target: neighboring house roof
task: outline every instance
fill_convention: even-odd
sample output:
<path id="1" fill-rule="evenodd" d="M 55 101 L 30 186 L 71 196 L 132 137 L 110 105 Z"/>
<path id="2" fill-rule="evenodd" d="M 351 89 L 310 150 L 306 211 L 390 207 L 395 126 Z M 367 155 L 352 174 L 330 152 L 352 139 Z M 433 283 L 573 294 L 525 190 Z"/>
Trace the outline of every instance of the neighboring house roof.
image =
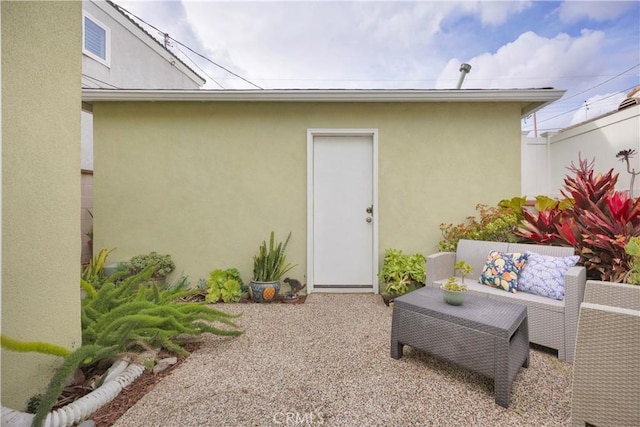
<path id="1" fill-rule="evenodd" d="M 115 20 L 127 28 L 142 41 L 157 52 L 171 60 L 175 61 L 176 68 L 186 74 L 194 81 L 199 81 L 200 87 L 206 83 L 206 79 L 199 74 L 172 52 L 168 49 L 126 13 L 115 3 L 109 0 L 104 1 L 93 1 L 93 3 Z M 106 4 L 108 7 L 102 6 Z"/>
<path id="2" fill-rule="evenodd" d="M 237 90 L 134 90 L 83 89 L 83 101 L 88 103 L 98 101 L 232 101 L 265 102 L 428 102 L 514 102 L 520 104 L 522 118 L 561 98 L 566 91 L 549 88 L 541 89 L 461 89 L 403 90 L 331 89 Z"/>
<path id="3" fill-rule="evenodd" d="M 640 86 L 637 86 L 631 91 L 627 94 L 625 99 L 618 105 L 618 111 L 636 105 L 640 104 Z"/>
<path id="4" fill-rule="evenodd" d="M 615 115 L 617 120 L 625 120 L 632 117 L 639 115 L 640 111 L 640 103 L 636 103 L 627 105 L 622 108 L 615 109 L 584 121 L 577 123 L 555 131 L 547 132 L 544 133 L 540 136 L 553 135 L 564 132 L 569 131 L 576 128 L 582 127 L 591 123 L 599 121 L 608 117 Z"/>
<path id="5" fill-rule="evenodd" d="M 600 120 L 609 116 L 616 115 L 620 117 L 629 117 L 628 112 L 631 114 L 638 114 L 624 110 L 629 110 L 640 105 L 640 85 L 628 92 L 625 99 L 621 102 L 617 108 L 586 120 L 576 123 L 555 131 L 547 132 L 543 133 L 542 136 L 553 135 L 574 129 L 596 121 Z"/>

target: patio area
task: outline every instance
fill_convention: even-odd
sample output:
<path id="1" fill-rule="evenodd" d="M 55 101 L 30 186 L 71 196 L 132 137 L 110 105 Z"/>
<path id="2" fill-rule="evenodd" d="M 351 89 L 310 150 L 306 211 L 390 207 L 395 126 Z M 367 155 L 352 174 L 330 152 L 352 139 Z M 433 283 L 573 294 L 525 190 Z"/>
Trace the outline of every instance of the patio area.
<path id="1" fill-rule="evenodd" d="M 116 422 L 115 426 L 200 426 L 205 425 L 246 426 L 304 425 L 350 426 L 463 425 L 485 426 L 506 425 L 513 426 L 568 425 L 570 418 L 572 364 L 560 361 L 553 355 L 531 348 L 529 369 L 521 369 L 513 385 L 510 405 L 507 410 L 494 403 L 493 381 L 407 347 L 401 360 L 390 358 L 390 338 L 392 311 L 377 295 L 314 294 L 309 296 L 304 304 L 225 304 L 218 307 L 230 313 L 244 313 L 237 323 L 246 329 L 244 335 L 234 338 L 207 335 L 199 349 Z"/>

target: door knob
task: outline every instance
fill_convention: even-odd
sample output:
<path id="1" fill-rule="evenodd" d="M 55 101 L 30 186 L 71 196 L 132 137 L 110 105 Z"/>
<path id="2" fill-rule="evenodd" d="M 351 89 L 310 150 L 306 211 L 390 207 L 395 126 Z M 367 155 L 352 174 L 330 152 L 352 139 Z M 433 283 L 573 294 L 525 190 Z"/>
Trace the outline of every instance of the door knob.
<path id="1" fill-rule="evenodd" d="M 372 222 L 372 218 L 371 217 L 367 217 L 366 220 L 367 223 L 371 223 Z"/>
<path id="2" fill-rule="evenodd" d="M 366 213 L 371 214 L 373 213 L 373 205 L 369 206 L 371 207 L 366 208 Z"/>

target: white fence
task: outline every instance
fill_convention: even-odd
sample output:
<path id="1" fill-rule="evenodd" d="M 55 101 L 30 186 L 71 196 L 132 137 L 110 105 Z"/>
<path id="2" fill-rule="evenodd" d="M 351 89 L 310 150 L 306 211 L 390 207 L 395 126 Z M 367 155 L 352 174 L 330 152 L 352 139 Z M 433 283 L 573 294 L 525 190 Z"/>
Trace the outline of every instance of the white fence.
<path id="1" fill-rule="evenodd" d="M 554 134 L 546 134 L 539 138 L 522 137 L 521 155 L 522 159 L 521 186 L 522 195 L 533 198 L 537 195 L 547 195 L 551 197 L 561 197 L 560 190 L 564 188 L 564 178 L 568 175 L 574 176 L 567 168 L 573 163 L 577 165 L 579 156 L 590 161 L 595 159 L 594 173 L 605 173 L 612 169 L 619 174 L 616 190 L 629 191 L 631 176 L 627 171 L 626 163 L 619 160 L 616 155 L 620 150 L 635 149 L 637 154 L 630 160 L 631 168 L 640 173 L 640 104 L 636 106 L 612 113 L 566 129 Z M 634 196 L 640 196 L 640 175 L 634 182 Z"/>

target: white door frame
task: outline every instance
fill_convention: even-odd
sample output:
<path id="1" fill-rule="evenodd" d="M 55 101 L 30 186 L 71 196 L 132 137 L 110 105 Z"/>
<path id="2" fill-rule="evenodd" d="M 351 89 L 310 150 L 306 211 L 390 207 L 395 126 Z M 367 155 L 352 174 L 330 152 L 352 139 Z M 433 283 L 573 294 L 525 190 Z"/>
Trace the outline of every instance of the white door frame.
<path id="1" fill-rule="evenodd" d="M 372 170 L 373 206 L 374 206 L 372 218 L 373 234 L 373 255 L 371 277 L 373 286 L 372 293 L 379 293 L 378 274 L 378 260 L 379 256 L 378 243 L 379 236 L 378 231 L 378 214 L 379 210 L 378 201 L 378 129 L 308 129 L 307 132 L 307 292 L 311 294 L 314 290 L 314 278 L 313 274 L 314 258 L 314 199 L 313 195 L 314 187 L 314 165 L 313 150 L 314 137 L 319 136 L 367 136 L 372 138 L 373 146 L 373 161 Z M 344 290 L 338 289 L 327 289 L 323 288 L 321 292 L 344 292 Z"/>

